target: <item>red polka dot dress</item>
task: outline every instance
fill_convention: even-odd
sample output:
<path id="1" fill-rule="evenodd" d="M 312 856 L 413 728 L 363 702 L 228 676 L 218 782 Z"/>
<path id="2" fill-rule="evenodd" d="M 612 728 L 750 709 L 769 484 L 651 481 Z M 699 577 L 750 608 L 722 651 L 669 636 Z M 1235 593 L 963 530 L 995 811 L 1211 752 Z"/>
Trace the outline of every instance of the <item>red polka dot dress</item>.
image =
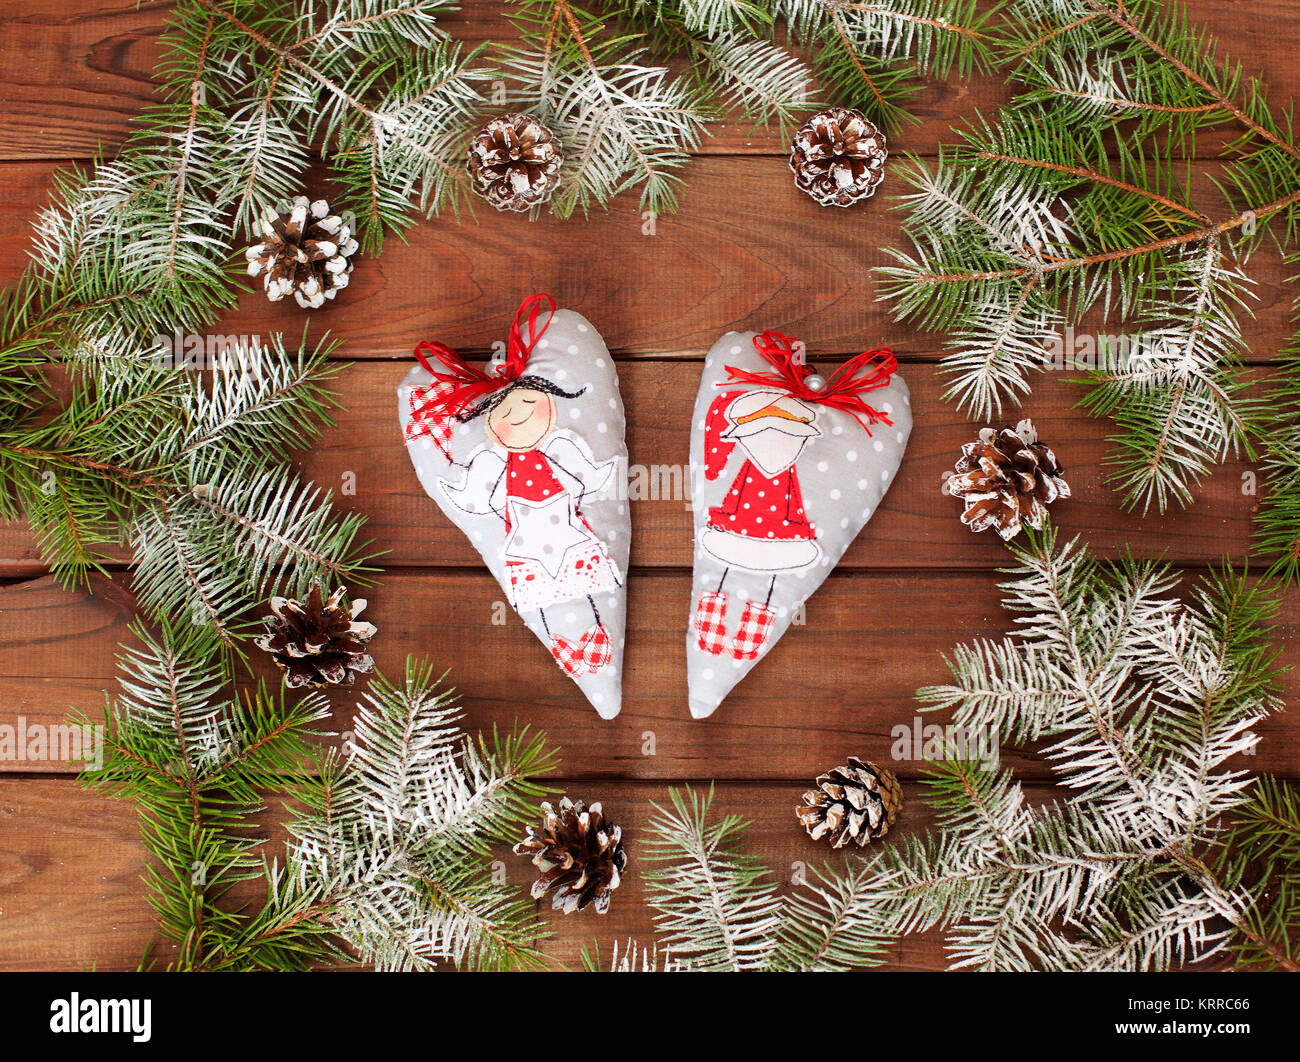
<path id="1" fill-rule="evenodd" d="M 729 490 L 723 504 L 709 508 L 709 526 L 756 539 L 791 540 L 816 538 L 815 527 L 806 518 L 796 472 L 793 466 L 773 477 L 766 476 L 751 461 L 746 461 Z"/>
<path id="2" fill-rule="evenodd" d="M 816 528 L 806 514 L 795 461 L 804 444 L 818 433 L 808 421 L 795 418 L 802 405 L 768 392 L 733 392 L 719 396 L 710 409 L 705 422 L 706 474 L 711 481 L 722 477 L 732 453 L 739 448 L 746 456 L 721 503 L 710 508 L 700 547 L 725 565 L 772 573 L 805 568 L 820 557 Z M 758 407 L 738 420 L 734 411 L 745 404 Z"/>

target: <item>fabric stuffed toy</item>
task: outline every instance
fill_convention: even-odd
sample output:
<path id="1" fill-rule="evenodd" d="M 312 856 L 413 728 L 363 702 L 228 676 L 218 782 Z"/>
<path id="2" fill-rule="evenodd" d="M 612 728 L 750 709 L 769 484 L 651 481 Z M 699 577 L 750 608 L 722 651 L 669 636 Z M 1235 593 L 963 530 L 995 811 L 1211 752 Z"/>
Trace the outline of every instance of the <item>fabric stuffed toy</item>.
<path id="1" fill-rule="evenodd" d="M 857 355 L 826 380 L 805 363 L 801 343 L 769 330 L 762 333 L 728 333 L 709 351 L 696 403 L 691 439 L 695 547 L 691 618 L 687 639 L 690 712 L 699 719 L 711 715 L 730 691 L 783 633 L 877 508 L 898 470 L 911 428 L 910 399 L 893 355 L 883 347 Z"/>
<path id="2" fill-rule="evenodd" d="M 626 615 L 626 574 L 631 534 L 626 492 L 625 418 L 614 361 L 596 329 L 578 313 L 557 308 L 548 295 L 525 299 L 511 326 L 504 357 L 489 364 L 486 372 L 469 365 L 442 343 L 422 343 L 415 352 L 417 362 L 399 387 L 399 412 L 408 451 L 425 492 L 473 542 L 523 621 L 546 644 L 560 668 L 580 687 L 602 718 L 614 718 L 621 709 L 621 681 Z"/>

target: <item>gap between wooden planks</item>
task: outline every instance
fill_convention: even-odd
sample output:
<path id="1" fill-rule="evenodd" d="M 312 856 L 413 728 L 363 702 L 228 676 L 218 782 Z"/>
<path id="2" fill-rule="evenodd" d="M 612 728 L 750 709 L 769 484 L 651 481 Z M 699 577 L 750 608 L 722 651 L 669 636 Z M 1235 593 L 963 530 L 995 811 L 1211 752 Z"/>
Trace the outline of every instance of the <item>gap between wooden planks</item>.
<path id="1" fill-rule="evenodd" d="M 0 777 L 0 828 L 6 829 L 6 842 L 0 854 L 0 970 L 135 969 L 156 923 L 141 881 L 144 865 L 132 806 L 83 789 L 68 778 Z M 601 916 L 590 910 L 565 917 L 552 911 L 548 900 L 537 903 L 538 914 L 554 934 L 545 950 L 560 966 L 579 969 L 583 952 L 597 946 L 607 964 L 616 942 L 621 954 L 629 937 L 644 944 L 653 941 L 652 911 L 646 906 L 641 845 L 654 803 L 668 803 L 667 784 L 605 780 L 560 786 L 574 796 L 601 803 L 611 820 L 623 826 L 630 864 L 608 914 Z M 793 814 L 802 789 L 797 783 L 720 783 L 714 799 L 714 816 L 735 814 L 751 822 L 747 849 L 763 860 L 783 892 L 791 891 L 793 877 L 839 858 L 833 850 L 806 837 Z M 947 964 L 941 933 L 905 937 L 890 949 L 888 970 L 939 969 Z M 919 786 L 911 785 L 891 840 L 932 826 L 935 816 L 920 799 Z M 533 878 L 529 863 L 503 847 L 498 853 L 510 883 L 525 891 Z M 280 808 L 260 817 L 268 858 L 282 854 L 285 833 L 272 823 L 280 820 Z M 1034 803 L 1051 797 L 1050 793 L 1030 784 L 1026 791 Z M 164 944 L 153 955 L 164 966 L 175 951 Z M 245 888 L 231 898 L 257 901 L 256 889 Z M 1213 960 L 1202 968 L 1216 968 L 1226 963 Z"/>
<path id="2" fill-rule="evenodd" d="M 709 720 L 691 720 L 686 707 L 685 650 L 690 581 L 688 571 L 632 571 L 629 584 L 623 713 L 613 721 L 601 721 L 555 664 L 546 648 L 514 617 L 491 575 L 481 571 L 389 570 L 371 592 L 366 616 L 380 628 L 372 647 L 379 668 L 392 679 L 402 674 L 408 654 L 450 665 L 449 684 L 460 689 L 469 730 L 526 725 L 542 730 L 560 753 L 563 777 L 781 779 L 805 782 L 849 754 L 888 760 L 896 726 L 911 727 L 919 711 L 913 695 L 920 686 L 950 680 L 942 655 L 960 641 L 999 637 L 1015 625 L 987 572 L 862 571 L 833 573 L 809 600 L 804 625 L 793 626 Z M 110 582 L 96 577 L 92 593 L 62 590 L 46 577 L 0 587 L 0 674 L 5 675 L 5 716 L 43 725 L 65 721 L 71 704 L 94 718 L 115 686 L 114 659 L 120 644 L 133 642 L 127 626 L 136 616 L 127 575 Z M 1258 754 L 1238 761 L 1236 766 L 1300 777 L 1300 734 L 1291 712 L 1261 721 Z M 1288 592 L 1276 640 L 1293 653 L 1300 623 L 1300 589 Z M 1048 782 L 1054 773 L 1040 756 L 1005 749 L 1006 761 L 1022 778 Z M 361 688 L 330 691 L 334 733 L 349 729 Z M 259 651 L 249 648 L 257 672 L 275 684 L 279 675 Z M 1300 708 L 1300 673 L 1284 679 L 1285 698 Z M 918 764 L 902 762 L 899 776 L 915 777 Z M 948 714 L 925 715 L 924 723 L 946 723 Z M 0 768 L 30 770 L 30 765 L 10 762 Z"/>

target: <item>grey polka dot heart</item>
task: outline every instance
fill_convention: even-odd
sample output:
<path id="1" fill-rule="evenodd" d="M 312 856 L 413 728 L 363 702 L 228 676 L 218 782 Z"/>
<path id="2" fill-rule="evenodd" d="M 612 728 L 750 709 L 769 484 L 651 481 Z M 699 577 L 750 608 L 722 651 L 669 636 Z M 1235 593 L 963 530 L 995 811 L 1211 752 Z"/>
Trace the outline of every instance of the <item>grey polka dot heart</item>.
<path id="1" fill-rule="evenodd" d="M 900 467 L 912 424 L 908 389 L 884 351 L 873 389 L 832 404 L 832 396 L 846 394 L 841 384 L 859 377 L 844 374 L 829 381 L 801 370 L 801 352 L 782 361 L 770 333 L 725 334 L 708 353 L 694 410 L 691 449 L 695 546 L 687 650 L 690 713 L 697 718 L 708 717 L 799 616 L 804 605 L 875 512 Z"/>
<path id="2" fill-rule="evenodd" d="M 398 389 L 398 410 L 412 463 L 425 491 L 474 544 L 516 611 L 604 719 L 619 715 L 626 621 L 626 574 L 632 528 L 626 494 L 625 416 L 614 361 L 596 329 L 578 313 L 561 309 L 522 326 L 521 337 L 528 350 L 526 364 L 511 382 L 476 396 L 450 416 L 444 396 L 455 391 L 420 365 L 410 370 Z"/>

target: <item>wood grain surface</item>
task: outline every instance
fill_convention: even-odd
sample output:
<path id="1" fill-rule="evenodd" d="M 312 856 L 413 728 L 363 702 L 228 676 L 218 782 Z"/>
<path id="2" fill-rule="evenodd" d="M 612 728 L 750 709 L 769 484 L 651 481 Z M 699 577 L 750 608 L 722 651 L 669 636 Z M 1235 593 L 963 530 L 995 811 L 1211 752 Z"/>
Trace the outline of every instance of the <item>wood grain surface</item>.
<path id="1" fill-rule="evenodd" d="M 959 641 L 1006 632 L 996 584 L 1006 551 L 962 527 L 940 479 L 976 427 L 943 400 L 942 338 L 895 323 L 871 272 L 901 240 L 898 214 L 882 196 L 853 211 L 822 210 L 792 188 L 780 133 L 722 122 L 689 165 L 681 212 L 657 219 L 649 235 L 634 195 L 584 219 L 527 221 L 481 209 L 462 225 L 449 218 L 420 223 L 376 259 L 362 259 L 339 304 L 311 317 L 248 292 L 214 334 L 329 333 L 343 340 L 338 424 L 296 459 L 306 476 L 337 493 L 340 507 L 364 513 L 383 568 L 368 591 L 380 666 L 394 672 L 411 652 L 448 666 L 472 729 L 518 721 L 542 728 L 562 751 L 557 787 L 604 805 L 627 829 L 633 866 L 609 916 L 542 917 L 552 923 L 556 963 L 575 966 L 584 947 L 652 936 L 637 860 L 638 835 L 670 784 L 719 782 L 718 808 L 754 820 L 750 842 L 782 884 L 827 855 L 799 830 L 791 809 L 811 777 L 850 753 L 888 759 L 895 727 L 913 725 L 917 687 L 946 678 L 943 654 Z M 416 341 L 435 338 L 477 354 L 501 337 L 520 296 L 543 289 L 596 323 L 619 362 L 633 467 L 647 493 L 634 496 L 624 714 L 602 723 L 509 609 L 473 550 L 421 491 L 399 439 L 394 390 Z M 683 666 L 691 545 L 690 502 L 680 487 L 702 354 L 724 330 L 765 327 L 796 334 L 828 362 L 881 342 L 894 346 L 914 396 L 915 430 L 899 477 L 878 513 L 790 631 L 709 721 L 688 718 Z M 30 252 L 30 226 L 59 167 L 114 150 L 153 95 L 150 73 L 171 4 L 128 0 L 7 0 L 0 24 L 0 282 L 18 275 Z M 152 928 L 132 808 L 80 788 L 68 762 L 0 763 L 0 969 L 132 969 L 145 949 Z M 96 714 L 114 685 L 114 657 L 135 611 L 126 553 L 87 589 L 64 590 L 53 581 L 23 525 L 0 526 L 0 723 L 56 724 L 73 708 Z M 1255 465 L 1228 461 L 1201 486 L 1193 509 L 1160 517 L 1125 513 L 1104 477 L 1109 425 L 1077 410 L 1078 382 L 1064 374 L 1043 374 L 1024 409 L 1065 461 L 1075 497 L 1053 510 L 1058 524 L 1109 558 L 1128 550 L 1165 557 L 1191 580 L 1206 563 L 1245 563 L 1256 505 Z M 1186 9 L 1283 100 L 1300 95 L 1300 11 L 1292 0 L 1190 0 Z M 962 122 L 1007 100 L 1006 88 L 990 78 L 928 86 L 917 105 L 923 123 L 892 140 L 894 152 L 931 156 Z M 1264 372 L 1286 341 L 1293 288 L 1277 255 L 1266 248 L 1249 268 L 1259 281 L 1245 329 L 1254 371 Z M 1300 673 L 1288 675 L 1283 696 L 1292 709 L 1261 724 L 1258 754 L 1239 765 L 1300 779 Z M 497 0 L 469 0 L 450 26 L 466 41 L 508 34 Z M 1062 796 L 1036 749 L 1003 749 L 1038 800 Z M 891 969 L 932 969 L 946 964 L 940 937 L 904 940 L 891 956 Z M 909 800 L 898 830 L 921 830 L 930 822 L 913 761 L 902 761 Z M 1285 596 L 1276 641 L 1293 662 L 1300 633 L 1300 592 Z M 1214 140 L 1202 141 L 1192 187 L 1211 204 Z M 332 693 L 335 730 L 349 728 L 356 696 Z M 272 853 L 284 840 L 271 813 L 261 825 Z M 503 852 L 511 881 L 526 883 L 528 866 Z M 1094 316 L 1083 330 L 1114 331 Z"/>

